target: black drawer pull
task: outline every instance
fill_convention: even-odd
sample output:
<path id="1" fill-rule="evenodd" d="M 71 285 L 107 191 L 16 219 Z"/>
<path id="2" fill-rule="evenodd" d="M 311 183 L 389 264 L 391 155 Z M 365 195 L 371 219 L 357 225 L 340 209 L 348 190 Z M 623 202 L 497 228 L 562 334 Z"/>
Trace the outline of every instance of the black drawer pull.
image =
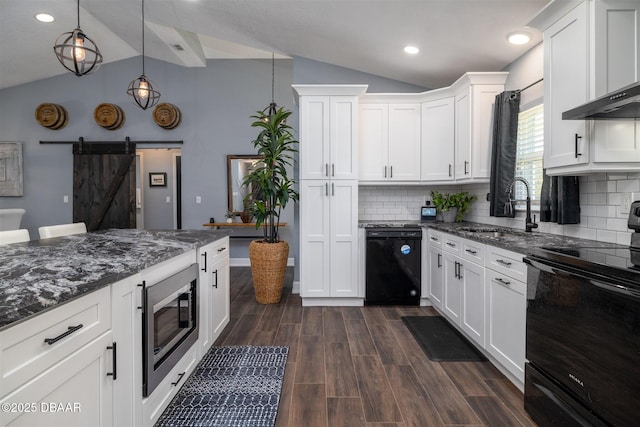
<path id="1" fill-rule="evenodd" d="M 213 285 L 213 287 L 218 288 L 218 270 L 216 269 L 213 273 L 215 276 L 215 281 Z"/>
<path id="2" fill-rule="evenodd" d="M 217 250 L 218 253 L 225 251 L 223 250 L 226 250 L 226 247 L 223 247 L 218 249 Z"/>
<path id="3" fill-rule="evenodd" d="M 108 373 L 107 372 L 107 376 L 112 376 L 114 381 L 117 379 L 117 351 L 116 342 L 113 342 L 111 346 L 107 346 L 107 349 L 113 351 L 112 371 L 114 372 Z"/>
<path id="4" fill-rule="evenodd" d="M 171 383 L 172 386 L 177 386 L 180 381 L 181 381 L 184 376 L 186 372 L 185 372 L 178 374 L 178 378 L 177 381 Z"/>
<path id="5" fill-rule="evenodd" d="M 446 242 L 446 245 L 452 247 L 456 247 L 456 246 L 455 244 L 450 242 Z"/>
<path id="6" fill-rule="evenodd" d="M 500 283 L 504 285 L 510 285 L 510 281 L 507 281 L 501 278 L 495 278 L 495 281 Z"/>
<path id="7" fill-rule="evenodd" d="M 207 270 L 207 251 L 200 255 L 204 257 L 203 266 L 204 267 L 200 270 L 206 272 Z"/>
<path id="8" fill-rule="evenodd" d="M 477 253 L 477 251 L 468 249 L 464 250 L 468 253 L 473 254 L 471 255 L 476 255 Z"/>
<path id="9" fill-rule="evenodd" d="M 50 345 L 51 345 L 64 338 L 68 336 L 78 330 L 82 328 L 83 326 L 84 325 L 80 324 L 76 326 L 69 326 L 67 331 L 60 335 L 54 338 L 48 338 L 44 339 L 44 342 Z"/>
<path id="10" fill-rule="evenodd" d="M 437 268 L 441 268 L 442 267 L 441 260 L 441 255 L 439 252 L 437 255 Z"/>
<path id="11" fill-rule="evenodd" d="M 439 241 L 439 239 L 435 237 L 430 237 L 431 240 L 437 242 Z"/>
<path id="12" fill-rule="evenodd" d="M 511 266 L 512 264 L 511 262 L 505 261 L 501 259 L 497 259 L 496 262 L 502 264 L 506 266 Z"/>

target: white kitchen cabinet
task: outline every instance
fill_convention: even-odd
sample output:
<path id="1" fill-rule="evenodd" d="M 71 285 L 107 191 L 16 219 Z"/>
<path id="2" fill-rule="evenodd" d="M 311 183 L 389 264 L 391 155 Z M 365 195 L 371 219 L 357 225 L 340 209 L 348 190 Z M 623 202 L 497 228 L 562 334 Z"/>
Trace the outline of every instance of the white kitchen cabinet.
<path id="1" fill-rule="evenodd" d="M 300 206 L 300 293 L 305 305 L 312 304 L 310 298 L 361 297 L 358 293 L 358 227 L 357 214 L 358 184 L 357 180 L 348 181 L 342 180 L 301 180 L 300 185 L 300 199 L 305 201 Z"/>
<path id="2" fill-rule="evenodd" d="M 426 279 L 423 284 L 422 295 L 427 295 L 433 306 L 441 310 L 443 305 L 444 279 L 444 273 L 442 253 L 442 235 L 434 230 L 429 229 L 427 235 L 427 263 L 424 264 L 429 267 L 422 270 L 426 272 Z"/>
<path id="3" fill-rule="evenodd" d="M 359 174 L 360 181 L 386 182 L 390 181 L 415 182 L 420 181 L 421 163 L 421 108 L 419 103 L 377 104 L 364 104 L 360 104 Z"/>
<path id="4" fill-rule="evenodd" d="M 319 85 L 294 85 L 293 87 L 299 96 L 299 147 L 300 179 L 358 179 L 358 95 L 366 91 L 366 85 L 346 85 L 338 87 Z"/>
<path id="5" fill-rule="evenodd" d="M 209 349 L 220 335 L 225 326 L 229 323 L 230 317 L 229 245 L 229 236 L 198 248 L 199 276 L 199 288 L 201 304 L 199 314 L 199 339 L 200 357 L 204 356 Z"/>
<path id="6" fill-rule="evenodd" d="M 0 411 L 0 425 L 15 426 L 42 425 L 61 426 L 112 426 L 113 384 L 113 346 L 110 311 L 111 307 L 109 286 L 99 290 L 5 330 L 0 335 L 1 366 L 2 374 L 0 381 L 2 411 Z M 5 411 L 5 405 L 28 405 L 28 410 Z"/>
<path id="7" fill-rule="evenodd" d="M 131 426 L 140 424 L 141 416 L 140 408 L 142 396 L 142 308 L 142 279 L 140 273 L 111 285 L 113 340 L 116 344 L 117 377 L 114 381 L 113 388 L 113 399 L 114 403 L 113 420 L 113 426 Z"/>
<path id="8" fill-rule="evenodd" d="M 462 282 L 459 278 L 458 268 L 460 258 L 445 250 L 442 255 L 444 274 L 443 272 L 444 282 L 442 312 L 453 323 L 459 326 L 460 322 L 462 307 Z"/>
<path id="9" fill-rule="evenodd" d="M 497 81 L 502 83 L 494 84 L 487 84 L 473 83 L 464 85 L 456 91 L 455 100 L 455 159 L 454 174 L 456 181 L 472 180 L 477 181 L 487 181 L 490 176 L 491 163 L 493 106 L 495 101 L 495 96 L 503 91 L 506 74 L 502 73 L 489 73 Z"/>
<path id="10" fill-rule="evenodd" d="M 640 5 L 637 1 L 599 0 L 579 2 L 572 10 L 548 8 L 529 24 L 543 30 L 544 48 L 545 110 L 545 138 L 544 163 L 548 173 L 554 175 L 567 175 L 594 172 L 635 170 L 640 159 L 640 128 L 632 120 L 562 120 L 562 113 L 579 106 L 595 98 L 616 90 L 640 80 Z"/>
<path id="11" fill-rule="evenodd" d="M 490 255 L 486 260 L 502 260 L 504 263 L 498 263 L 498 269 L 494 269 L 495 264 L 488 264 L 485 272 L 487 285 L 486 303 L 487 321 L 487 335 L 485 348 L 491 355 L 518 380 L 521 389 L 524 382 L 525 347 L 526 329 L 526 265 L 521 261 L 523 256 L 500 248 L 490 247 Z M 525 279 L 521 281 L 523 270 L 525 274 Z"/>
<path id="12" fill-rule="evenodd" d="M 450 181 L 454 180 L 455 140 L 455 110 L 454 97 L 447 97 L 440 99 L 421 103 L 421 142 L 422 146 L 421 153 L 421 178 L 422 182 L 445 181 Z"/>

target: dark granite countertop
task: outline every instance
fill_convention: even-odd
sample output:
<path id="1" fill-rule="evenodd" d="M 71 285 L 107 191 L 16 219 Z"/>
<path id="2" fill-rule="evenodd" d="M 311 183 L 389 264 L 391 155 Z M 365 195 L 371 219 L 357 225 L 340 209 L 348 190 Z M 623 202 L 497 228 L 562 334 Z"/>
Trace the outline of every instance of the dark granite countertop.
<path id="1" fill-rule="evenodd" d="M 534 248 L 547 247 L 560 247 L 567 248 L 592 247 L 628 249 L 628 245 L 618 245 L 610 243 L 534 231 L 526 233 L 524 230 L 488 224 L 469 222 L 454 223 L 409 221 L 360 221 L 359 227 L 365 227 L 373 225 L 379 226 L 387 224 L 393 226 L 415 225 L 430 228 L 462 237 L 467 239 L 476 241 L 526 255 Z"/>
<path id="2" fill-rule="evenodd" d="M 87 293 L 109 285 L 168 259 L 224 237 L 231 233 L 227 230 L 177 230 L 155 231 L 128 229 L 113 229 L 95 232 L 0 246 L 0 330 L 34 315 Z"/>

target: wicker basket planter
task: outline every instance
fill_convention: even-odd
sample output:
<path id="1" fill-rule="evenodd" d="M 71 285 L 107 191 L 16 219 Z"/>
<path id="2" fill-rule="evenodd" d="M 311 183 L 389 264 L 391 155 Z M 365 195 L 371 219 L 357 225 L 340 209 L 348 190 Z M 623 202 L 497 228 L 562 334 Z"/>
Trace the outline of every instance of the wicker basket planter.
<path id="1" fill-rule="evenodd" d="M 287 241 L 282 241 L 275 243 L 267 243 L 261 240 L 254 240 L 249 245 L 249 254 L 255 292 L 257 302 L 264 304 L 274 304 L 280 302 L 286 270 L 289 247 Z"/>

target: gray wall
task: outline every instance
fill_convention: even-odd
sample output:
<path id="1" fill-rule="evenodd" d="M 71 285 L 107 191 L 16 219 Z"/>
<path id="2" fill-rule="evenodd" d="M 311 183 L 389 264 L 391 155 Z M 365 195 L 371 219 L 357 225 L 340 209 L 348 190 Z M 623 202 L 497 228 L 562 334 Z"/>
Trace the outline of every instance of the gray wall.
<path id="1" fill-rule="evenodd" d="M 134 140 L 184 141 L 182 148 L 183 228 L 200 229 L 211 216 L 222 221 L 227 208 L 226 154 L 255 154 L 250 142 L 256 134 L 249 116 L 268 106 L 271 99 L 271 61 L 247 59 L 227 60 L 209 60 L 206 68 L 186 68 L 146 58 L 146 72 L 162 95 L 160 101 L 175 104 L 182 111 L 182 123 L 174 130 L 166 130 L 153 123 L 152 110 L 143 111 L 129 100 L 126 91 L 129 82 L 141 75 L 140 57 L 103 65 L 95 74 L 79 78 L 69 73 L 40 81 L 0 90 L 0 141 L 23 141 L 24 169 L 24 197 L 0 197 L 0 208 L 22 207 L 27 211 L 22 223 L 22 228 L 28 228 L 33 239 L 38 237 L 38 226 L 72 222 L 72 157 L 70 145 L 41 145 L 40 140 L 75 141 L 81 136 L 88 140 L 123 140 L 127 136 Z M 291 83 L 335 84 L 342 83 L 370 84 L 370 92 L 419 92 L 423 88 L 302 58 L 276 60 L 275 79 L 275 100 L 278 105 L 295 111 L 289 124 L 298 129 L 297 113 Z M 71 119 L 65 128 L 55 131 L 39 126 L 34 117 L 35 107 L 44 102 L 61 103 L 67 110 Z M 93 111 L 97 105 L 104 102 L 115 103 L 125 110 L 126 122 L 121 129 L 113 131 L 103 129 L 94 122 Z M 288 207 L 282 219 L 290 225 L 281 230 L 281 237 L 291 243 L 290 257 L 298 257 L 298 227 L 295 207 Z M 238 240 L 232 244 L 231 258 L 246 258 L 248 240 Z M 62 203 L 65 195 L 69 195 L 70 203 Z M 196 196 L 201 196 L 202 202 L 196 205 Z M 152 144 L 140 148 L 154 148 Z"/>

